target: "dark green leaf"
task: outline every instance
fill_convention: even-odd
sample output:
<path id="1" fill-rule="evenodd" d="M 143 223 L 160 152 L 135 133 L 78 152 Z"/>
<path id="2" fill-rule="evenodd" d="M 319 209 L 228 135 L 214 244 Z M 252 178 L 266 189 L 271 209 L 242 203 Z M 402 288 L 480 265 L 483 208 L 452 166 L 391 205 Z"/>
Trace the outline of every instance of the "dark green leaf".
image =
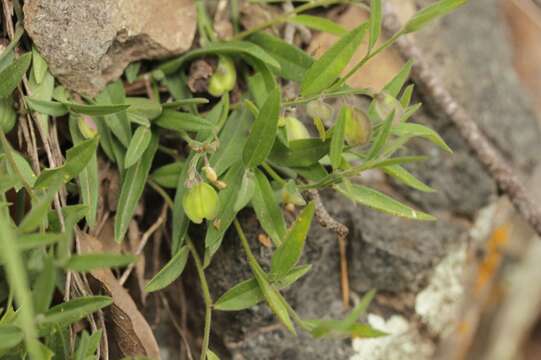
<path id="1" fill-rule="evenodd" d="M 274 143 L 278 127 L 278 123 L 280 108 L 280 90 L 277 86 L 270 94 L 260 110 L 259 115 L 254 122 L 249 136 L 243 151 L 243 159 L 246 167 L 254 167 L 260 164 L 266 159 L 270 152 Z"/>
<path id="2" fill-rule="evenodd" d="M 144 189 L 145 185 L 152 163 L 155 154 L 158 147 L 158 136 L 153 134 L 150 144 L 144 153 L 140 161 L 136 164 L 128 169 L 122 182 L 117 211 L 115 217 L 114 231 L 116 242 L 121 242 L 126 232 L 135 211 Z"/>
<path id="3" fill-rule="evenodd" d="M 154 124 L 160 127 L 165 128 L 170 130 L 181 131 L 193 131 L 208 130 L 212 129 L 214 124 L 202 117 L 188 113 L 183 112 L 179 112 L 171 110 L 165 109 L 162 114 L 158 118 L 154 120 Z"/>
<path id="4" fill-rule="evenodd" d="M 273 255 L 272 260 L 271 272 L 279 276 L 284 275 L 294 267 L 300 258 L 304 249 L 304 245 L 313 217 L 315 209 L 315 204 L 311 201 L 303 210 L 291 227 L 282 244 Z"/>
<path id="5" fill-rule="evenodd" d="M 45 256 L 43 262 L 43 269 L 39 273 L 34 282 L 34 285 L 32 290 L 34 307 L 35 312 L 39 314 L 44 313 L 48 310 L 52 300 L 56 284 L 56 270 L 52 256 Z"/>
<path id="6" fill-rule="evenodd" d="M 186 265 L 189 253 L 189 250 L 187 246 L 183 246 L 170 260 L 145 286 L 144 290 L 147 292 L 152 292 L 160 290 L 168 286 L 179 277 L 182 273 Z"/>
<path id="7" fill-rule="evenodd" d="M 124 103 L 131 106 L 127 110 L 128 114 L 134 114 L 150 120 L 154 119 L 159 116 L 162 112 L 162 106 L 155 101 L 150 99 L 139 97 L 127 97 Z"/>
<path id="8" fill-rule="evenodd" d="M 114 253 L 96 253 L 90 254 L 75 255 L 71 256 L 65 266 L 66 269 L 71 271 L 84 272 L 90 271 L 96 269 L 101 269 L 115 267 L 122 267 L 132 263 L 138 258 L 132 255 L 122 255 Z"/>
<path id="9" fill-rule="evenodd" d="M 250 170 L 246 170 L 242 178 L 242 182 L 241 182 L 239 191 L 233 208 L 235 212 L 237 212 L 244 208 L 251 200 L 254 194 L 256 186 L 254 174 Z"/>
<path id="10" fill-rule="evenodd" d="M 64 115 L 68 113 L 68 108 L 62 103 L 53 101 L 45 100 L 40 100 L 35 98 L 29 97 L 25 97 L 26 102 L 31 109 L 39 113 L 49 115 L 55 117 L 59 117 Z"/>
<path id="11" fill-rule="evenodd" d="M 92 105 L 64 102 L 64 105 L 71 111 L 77 113 L 84 114 L 92 116 L 101 116 L 115 114 L 126 110 L 131 106 L 127 104 L 122 104 Z"/>
<path id="12" fill-rule="evenodd" d="M 13 348 L 22 342 L 24 338 L 23 332 L 16 326 L 12 325 L 0 325 L 0 353 Z"/>
<path id="13" fill-rule="evenodd" d="M 301 84 L 301 95 L 305 96 L 311 96 L 317 94 L 331 86 L 340 74 L 348 64 L 362 40 L 367 28 L 367 24 L 362 24 L 344 36 L 335 44 L 329 49 L 309 68 L 304 77 Z"/>
<path id="14" fill-rule="evenodd" d="M 10 96 L 21 81 L 24 75 L 28 69 L 30 65 L 32 58 L 31 52 L 28 52 L 18 58 L 10 65 L 0 72 L 0 98 L 4 98 Z"/>
<path id="15" fill-rule="evenodd" d="M 163 187 L 170 188 L 176 188 L 183 168 L 185 165 L 185 161 L 179 161 L 162 166 L 157 169 L 150 175 L 150 179 L 154 181 L 159 185 Z"/>
<path id="16" fill-rule="evenodd" d="M 149 146 L 152 135 L 151 130 L 145 127 L 142 126 L 138 127 L 130 141 L 128 148 L 126 152 L 124 166 L 126 169 L 130 167 L 136 163 L 140 159 L 144 152 Z"/>
<path id="17" fill-rule="evenodd" d="M 319 139 L 301 139 L 297 140 L 289 141 L 289 148 L 285 148 L 282 144 L 276 143 L 271 154 L 270 158 L 273 162 L 282 165 L 280 166 L 295 167 L 309 167 L 318 164 L 319 160 L 329 153 L 330 142 L 323 142 Z"/>

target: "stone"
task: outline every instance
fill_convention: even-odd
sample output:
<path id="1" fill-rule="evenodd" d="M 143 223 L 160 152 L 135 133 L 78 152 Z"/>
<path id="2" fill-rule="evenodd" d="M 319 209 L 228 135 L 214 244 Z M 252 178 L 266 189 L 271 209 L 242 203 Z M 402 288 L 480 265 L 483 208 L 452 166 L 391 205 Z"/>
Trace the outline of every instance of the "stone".
<path id="1" fill-rule="evenodd" d="M 157 59 L 170 57 L 183 53 L 191 47 L 196 28 L 196 10 L 192 0 L 95 0 L 91 1 L 69 0 L 28 0 L 24 4 L 25 28 L 40 52 L 47 62 L 52 73 L 63 85 L 72 90 L 85 95 L 94 96 L 110 81 L 117 79 L 130 62 L 145 59 Z"/>

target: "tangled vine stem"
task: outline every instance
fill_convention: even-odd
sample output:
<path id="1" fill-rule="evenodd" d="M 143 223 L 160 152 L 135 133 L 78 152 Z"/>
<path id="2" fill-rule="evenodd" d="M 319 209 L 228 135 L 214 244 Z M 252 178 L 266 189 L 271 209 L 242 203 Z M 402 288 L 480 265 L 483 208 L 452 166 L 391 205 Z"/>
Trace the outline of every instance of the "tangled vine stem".
<path id="1" fill-rule="evenodd" d="M 404 58 L 413 60 L 412 78 L 424 93 L 428 95 L 435 106 L 439 107 L 458 129 L 460 134 L 495 181 L 499 189 L 506 194 L 520 215 L 530 224 L 537 234 L 541 236 L 541 209 L 532 202 L 525 187 L 514 171 L 512 167 L 486 137 L 468 113 L 449 92 L 424 58 L 422 53 L 410 37 L 400 37 L 395 44 Z M 385 16 L 383 24 L 385 31 L 391 34 L 397 32 L 400 28 L 400 22 L 391 4 L 387 3 L 384 9 Z"/>
<path id="2" fill-rule="evenodd" d="M 315 202 L 315 215 L 318 222 L 321 226 L 330 230 L 336 233 L 339 245 L 340 259 L 340 278 L 342 294 L 342 300 L 345 307 L 349 306 L 350 291 L 349 284 L 348 270 L 346 250 L 347 238 L 349 231 L 348 227 L 334 219 L 328 212 L 322 201 L 318 190 L 314 189 L 306 190 L 306 192 L 309 198 Z"/>

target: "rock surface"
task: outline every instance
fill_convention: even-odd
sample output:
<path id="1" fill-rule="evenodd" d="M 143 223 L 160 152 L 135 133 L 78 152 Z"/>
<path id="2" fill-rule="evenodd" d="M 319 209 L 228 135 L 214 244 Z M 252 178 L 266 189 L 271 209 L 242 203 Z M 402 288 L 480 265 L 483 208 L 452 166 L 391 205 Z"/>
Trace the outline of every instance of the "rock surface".
<path id="1" fill-rule="evenodd" d="M 168 57 L 179 54 L 190 48 L 194 37 L 196 25 L 196 12 L 193 0 L 94 0 L 90 1 L 70 0 L 27 0 L 24 5 L 25 25 L 26 30 L 48 63 L 51 71 L 67 88 L 86 95 L 94 96 L 110 81 L 119 77 L 126 66 L 132 61 Z"/>

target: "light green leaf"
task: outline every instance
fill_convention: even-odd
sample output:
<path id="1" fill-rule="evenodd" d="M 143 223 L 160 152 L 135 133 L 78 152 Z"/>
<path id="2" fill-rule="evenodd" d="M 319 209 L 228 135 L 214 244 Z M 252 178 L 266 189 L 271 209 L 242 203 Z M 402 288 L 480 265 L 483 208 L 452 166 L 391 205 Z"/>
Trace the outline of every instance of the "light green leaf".
<path id="1" fill-rule="evenodd" d="M 254 167 L 260 164 L 266 159 L 270 152 L 274 143 L 278 127 L 278 123 L 280 108 L 280 89 L 276 86 L 268 96 L 267 99 L 261 108 L 258 116 L 254 122 L 249 136 L 243 151 L 243 158 L 245 166 L 249 168 Z"/>
<path id="2" fill-rule="evenodd" d="M 390 135 L 394 117 L 395 111 L 393 110 L 387 117 L 384 121 L 374 141 L 367 156 L 367 159 L 370 160 L 377 158 L 380 154 Z"/>
<path id="3" fill-rule="evenodd" d="M 166 129 L 178 131 L 194 131 L 209 130 L 213 128 L 214 124 L 206 119 L 202 117 L 188 113 L 165 109 L 161 115 L 156 119 L 155 119 L 153 123 L 158 126 Z"/>
<path id="4" fill-rule="evenodd" d="M 250 36 L 249 40 L 261 47 L 277 60 L 280 64 L 281 70 L 279 73 L 280 76 L 288 80 L 301 81 L 305 72 L 313 63 L 313 59 L 305 52 L 297 47 L 287 43 L 281 39 L 269 34 L 265 32 L 259 32 Z"/>
<path id="5" fill-rule="evenodd" d="M 276 201 L 273 190 L 266 176 L 261 171 L 256 169 L 255 171 L 256 185 L 256 190 L 252 198 L 252 204 L 258 220 L 265 231 L 271 238 L 276 246 L 279 246 L 287 233 L 286 226 L 281 210 Z"/>
<path id="6" fill-rule="evenodd" d="M 72 271 L 83 272 L 87 272 L 92 270 L 116 267 L 122 267 L 130 264 L 136 261 L 137 257 L 132 255 L 122 255 L 114 253 L 95 253 L 91 254 L 75 255 L 71 256 L 65 265 L 65 269 Z"/>
<path id="7" fill-rule="evenodd" d="M 406 170 L 400 165 L 393 165 L 389 166 L 383 167 L 383 171 L 389 175 L 397 179 L 403 183 L 417 190 L 424 192 L 434 192 L 435 190 L 422 182 Z"/>
<path id="8" fill-rule="evenodd" d="M 158 136 L 153 134 L 149 145 L 138 163 L 128 169 L 123 179 L 119 198 L 117 211 L 115 216 L 114 231 L 116 242 L 121 242 L 124 237 L 142 194 L 144 190 L 145 184 L 156 152 L 158 147 Z"/>
<path id="9" fill-rule="evenodd" d="M 400 99 L 400 103 L 402 107 L 402 108 L 406 109 L 409 107 L 413 93 L 414 87 L 415 87 L 414 84 L 409 84 L 405 89 Z"/>
<path id="10" fill-rule="evenodd" d="M 331 86 L 340 74 L 348 64 L 362 40 L 367 28 L 367 24 L 363 24 L 345 35 L 335 44 L 329 49 L 309 68 L 304 77 L 301 84 L 301 95 L 306 97 L 317 94 Z"/>
<path id="11" fill-rule="evenodd" d="M 141 62 L 133 62 L 135 63 L 130 63 L 126 68 L 124 72 L 125 75 L 127 80 L 130 84 L 134 82 L 137 78 L 139 71 L 141 67 Z"/>
<path id="12" fill-rule="evenodd" d="M 88 105 L 86 104 L 80 104 L 68 102 L 62 103 L 71 111 L 77 113 L 84 114 L 92 116 L 101 116 L 115 114 L 126 110 L 131 106 L 127 104 Z"/>
<path id="13" fill-rule="evenodd" d="M 126 152 L 124 166 L 127 169 L 133 165 L 139 160 L 150 143 L 152 132 L 147 127 L 139 126 L 130 141 L 128 148 Z"/>
<path id="14" fill-rule="evenodd" d="M 59 326 L 64 327 L 76 322 L 95 312 L 112 304 L 112 298 L 105 296 L 88 296 L 74 299 L 60 304 L 53 307 L 46 312 L 43 317 L 40 317 L 37 323 L 40 329 L 40 333 L 45 334 L 52 328 L 55 326 Z"/>
<path id="15" fill-rule="evenodd" d="M 43 263 L 43 267 L 34 281 L 34 285 L 32 290 L 33 296 L 34 309 L 37 314 L 44 313 L 49 309 L 54 293 L 56 285 L 56 270 L 53 257 L 51 255 L 44 257 Z"/>
<path id="16" fill-rule="evenodd" d="M 413 60 L 409 60 L 401 69 L 399 73 L 384 87 L 383 91 L 394 98 L 396 98 L 403 86 L 409 78 L 413 64 Z"/>
<path id="17" fill-rule="evenodd" d="M 237 212 L 244 208 L 251 200 L 254 194 L 256 186 L 254 174 L 250 170 L 246 170 L 242 178 L 242 183 L 241 181 L 240 187 L 234 206 L 234 211 Z"/>
<path id="18" fill-rule="evenodd" d="M 18 229 L 20 232 L 27 233 L 32 231 L 39 227 L 43 222 L 55 195 L 59 190 L 64 181 L 61 176 L 57 174 L 51 178 L 47 191 L 33 199 L 31 209 L 25 216 L 19 225 Z"/>
<path id="19" fill-rule="evenodd" d="M 48 69 L 48 66 L 46 62 L 43 58 L 39 53 L 37 49 L 33 46 L 32 49 L 32 55 L 33 61 L 32 68 L 33 74 L 37 84 L 41 84 L 42 80 L 43 81 Z"/>
<path id="20" fill-rule="evenodd" d="M 0 325 L 0 353 L 11 349 L 15 347 L 23 341 L 24 337 L 23 333 L 17 326 L 11 325 Z"/>
<path id="21" fill-rule="evenodd" d="M 169 285 L 179 277 L 182 273 L 186 265 L 189 253 L 189 250 L 187 246 L 183 246 L 170 260 L 145 286 L 144 290 L 149 293 L 163 289 Z"/>
<path id="22" fill-rule="evenodd" d="M 433 216 L 405 205 L 380 192 L 364 186 L 355 184 L 351 184 L 348 186 L 342 184 L 336 187 L 336 189 L 345 196 L 350 199 L 361 204 L 386 213 L 396 216 L 418 220 L 431 221 L 436 219 Z"/>
<path id="23" fill-rule="evenodd" d="M 150 99 L 139 97 L 127 97 L 124 103 L 131 106 L 127 109 L 128 115 L 133 114 L 140 116 L 147 119 L 152 120 L 159 116 L 162 112 L 162 106 L 155 101 Z"/>
<path id="24" fill-rule="evenodd" d="M 302 14 L 304 15 L 298 15 L 289 19 L 288 21 L 295 24 L 301 25 L 320 31 L 329 33 L 334 35 L 341 36 L 345 35 L 348 31 L 340 25 L 333 21 L 326 18 L 322 17 L 308 15 Z"/>
<path id="25" fill-rule="evenodd" d="M 349 107 L 343 106 L 340 111 L 336 125 L 334 126 L 331 140 L 329 156 L 333 169 L 337 169 L 340 167 L 342 160 L 342 155 L 344 147 L 344 142 L 346 123 L 348 117 L 351 118 L 351 110 Z"/>
<path id="26" fill-rule="evenodd" d="M 452 150 L 441 137 L 438 133 L 431 129 L 427 127 L 420 124 L 410 123 L 401 123 L 392 128 L 392 133 L 398 136 L 413 137 L 421 137 L 426 139 L 438 146 L 445 151 L 452 153 Z"/>
<path id="27" fill-rule="evenodd" d="M 302 255 L 306 238 L 308 234 L 315 210 L 315 206 L 314 202 L 310 202 L 303 210 L 291 227 L 282 244 L 275 252 L 272 258 L 271 273 L 279 275 L 284 275 L 294 267 Z"/>
<path id="28" fill-rule="evenodd" d="M 323 142 L 319 139 L 301 139 L 297 140 L 289 141 L 289 149 L 276 142 L 271 154 L 270 159 L 274 163 L 289 167 L 309 167 L 318 164 L 319 160 L 329 153 L 330 141 Z"/>
<path id="29" fill-rule="evenodd" d="M 424 8 L 414 15 L 406 24 L 403 29 L 404 33 L 414 32 L 418 30 L 431 21 L 437 18 L 445 15 L 468 2 L 468 0 L 441 0 Z"/>
<path id="30" fill-rule="evenodd" d="M 369 52 L 373 48 L 377 41 L 379 37 L 381 31 L 382 11 L 381 0 L 371 0 L 370 7 L 370 16 L 369 25 L 370 29 L 369 44 Z"/>
<path id="31" fill-rule="evenodd" d="M 207 360 L 220 360 L 220 359 L 214 352 L 209 349 L 207 351 Z"/>
<path id="32" fill-rule="evenodd" d="M 44 246 L 51 245 L 61 241 L 65 239 L 65 233 L 33 233 L 31 234 L 23 234 L 19 235 L 17 240 L 20 251 L 30 250 Z"/>
<path id="33" fill-rule="evenodd" d="M 17 87 L 18 86 L 29 67 L 32 59 L 32 55 L 31 52 L 28 52 L 16 59 L 15 61 L 0 72 L 0 98 L 4 98 L 10 96 Z"/>
<path id="34" fill-rule="evenodd" d="M 185 161 L 179 161 L 162 166 L 157 169 L 150 175 L 150 179 L 154 181 L 159 185 L 166 188 L 176 188 L 183 168 L 185 165 Z"/>

